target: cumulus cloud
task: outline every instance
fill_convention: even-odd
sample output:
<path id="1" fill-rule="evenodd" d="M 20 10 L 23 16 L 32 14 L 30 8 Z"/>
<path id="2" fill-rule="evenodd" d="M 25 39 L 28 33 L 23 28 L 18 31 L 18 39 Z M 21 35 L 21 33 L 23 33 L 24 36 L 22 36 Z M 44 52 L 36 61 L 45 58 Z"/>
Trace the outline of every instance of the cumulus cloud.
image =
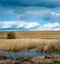
<path id="1" fill-rule="evenodd" d="M 8 22 L 10 21 L 5 21 L 3 22 L 4 23 L 0 22 L 0 28 L 17 28 L 15 29 L 19 28 L 23 28 L 28 29 L 32 28 L 40 26 L 39 25 L 39 23 L 35 22 L 28 22 L 18 21 L 14 21 Z"/>
<path id="2" fill-rule="evenodd" d="M 45 28 L 51 28 L 60 27 L 60 23 L 48 23 L 42 26 Z"/>
<path id="3" fill-rule="evenodd" d="M 55 23 L 48 23 L 38 27 L 34 29 L 31 29 L 31 31 L 60 31 L 60 23 L 53 22 Z"/>
<path id="4" fill-rule="evenodd" d="M 24 29 L 23 32 L 24 30 L 27 31 L 25 30 L 32 31 L 60 31 L 60 23 L 56 22 L 52 23 L 47 23 L 43 25 L 39 25 L 41 24 L 37 22 L 29 22 L 17 21 L 13 22 L 15 21 L 8 22 L 10 21 L 4 21 L 6 22 L 1 23 L 3 22 L 0 22 L 0 29 L 9 29 L 14 30 L 15 29 L 15 30 Z M 13 28 L 14 28 L 14 29 L 13 29 Z"/>

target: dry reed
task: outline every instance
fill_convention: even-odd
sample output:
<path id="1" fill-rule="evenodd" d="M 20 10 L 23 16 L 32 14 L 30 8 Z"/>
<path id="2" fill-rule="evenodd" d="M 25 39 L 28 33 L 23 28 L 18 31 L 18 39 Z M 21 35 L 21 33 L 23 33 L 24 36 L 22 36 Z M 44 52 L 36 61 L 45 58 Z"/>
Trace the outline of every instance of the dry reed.
<path id="1" fill-rule="evenodd" d="M 30 49 L 34 49 L 43 51 L 47 52 L 45 51 L 59 51 L 60 53 L 60 39 L 0 39 L 0 50 L 13 51 L 17 51 Z"/>

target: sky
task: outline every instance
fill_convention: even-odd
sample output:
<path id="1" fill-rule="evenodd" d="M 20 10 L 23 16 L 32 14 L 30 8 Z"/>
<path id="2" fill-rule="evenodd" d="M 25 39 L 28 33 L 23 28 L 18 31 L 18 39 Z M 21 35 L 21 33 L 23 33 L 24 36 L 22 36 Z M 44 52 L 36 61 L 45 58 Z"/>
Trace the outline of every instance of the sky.
<path id="1" fill-rule="evenodd" d="M 60 31 L 60 0 L 0 0 L 0 31 Z"/>

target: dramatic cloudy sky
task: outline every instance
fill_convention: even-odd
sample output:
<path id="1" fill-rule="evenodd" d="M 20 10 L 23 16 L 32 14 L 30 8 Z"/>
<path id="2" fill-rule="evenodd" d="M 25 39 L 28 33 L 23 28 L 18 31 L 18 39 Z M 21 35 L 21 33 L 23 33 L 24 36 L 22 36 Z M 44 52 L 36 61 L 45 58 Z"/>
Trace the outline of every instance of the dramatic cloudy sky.
<path id="1" fill-rule="evenodd" d="M 36 31 L 34 30 L 39 31 L 43 31 L 41 30 L 45 31 L 43 30 L 47 31 L 45 30 L 54 31 L 60 31 L 60 0 L 0 0 L 0 31 L 6 31 L 13 30 L 28 31 Z"/>

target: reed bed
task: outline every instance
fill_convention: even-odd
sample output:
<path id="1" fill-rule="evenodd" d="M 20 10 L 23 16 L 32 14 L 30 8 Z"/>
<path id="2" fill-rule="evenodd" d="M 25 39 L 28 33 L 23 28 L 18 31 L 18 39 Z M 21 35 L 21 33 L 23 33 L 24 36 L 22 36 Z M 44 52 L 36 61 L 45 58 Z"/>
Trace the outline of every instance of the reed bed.
<path id="1" fill-rule="evenodd" d="M 0 50 L 9 51 L 16 51 L 25 50 L 34 49 L 40 51 L 38 50 L 46 52 L 49 51 L 56 51 L 60 52 L 60 39 L 0 39 Z"/>

